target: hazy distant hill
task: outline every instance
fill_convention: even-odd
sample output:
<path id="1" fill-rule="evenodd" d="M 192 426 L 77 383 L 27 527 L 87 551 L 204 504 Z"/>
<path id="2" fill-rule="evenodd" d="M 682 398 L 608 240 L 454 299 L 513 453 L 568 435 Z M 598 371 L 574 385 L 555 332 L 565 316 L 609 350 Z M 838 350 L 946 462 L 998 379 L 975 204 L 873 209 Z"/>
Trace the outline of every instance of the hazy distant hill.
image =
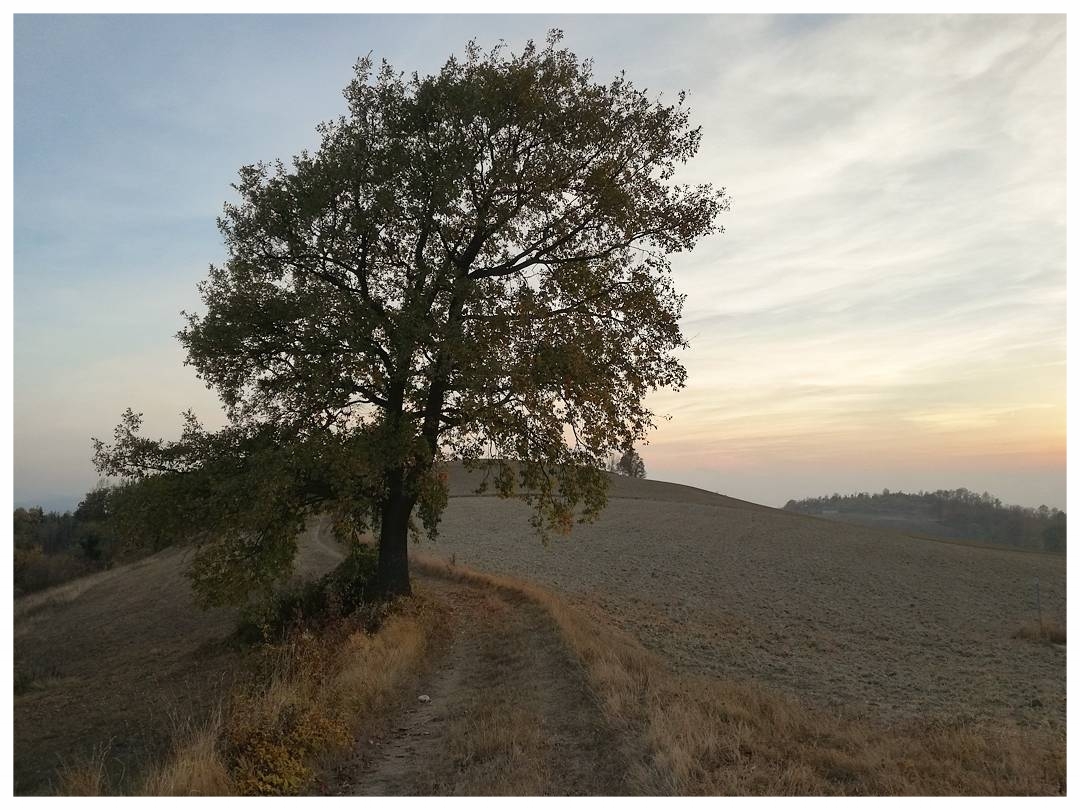
<path id="1" fill-rule="evenodd" d="M 895 492 L 840 494 L 788 501 L 784 510 L 858 524 L 945 539 L 971 540 L 1034 550 L 1064 552 L 1066 548 L 1066 513 L 1044 506 L 1033 508 L 1003 505 L 1000 500 L 987 493 L 979 494 L 962 489 L 912 493 Z"/>

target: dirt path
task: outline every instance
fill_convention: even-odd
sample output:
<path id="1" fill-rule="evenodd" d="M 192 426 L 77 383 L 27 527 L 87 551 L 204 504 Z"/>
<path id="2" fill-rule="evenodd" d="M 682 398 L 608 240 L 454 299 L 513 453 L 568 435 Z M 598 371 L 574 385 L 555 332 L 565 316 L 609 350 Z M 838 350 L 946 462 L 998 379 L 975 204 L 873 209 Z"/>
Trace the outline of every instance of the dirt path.
<path id="1" fill-rule="evenodd" d="M 419 694 L 383 738 L 362 739 L 352 763 L 340 773 L 336 792 L 348 795 L 589 795 L 622 793 L 622 769 L 617 746 L 585 682 L 580 663 L 565 649 L 546 611 L 524 599 L 490 589 L 423 577 L 417 591 L 450 607 L 454 632 L 440 666 L 421 681 Z M 420 693 L 428 696 L 431 702 L 419 702 Z"/>

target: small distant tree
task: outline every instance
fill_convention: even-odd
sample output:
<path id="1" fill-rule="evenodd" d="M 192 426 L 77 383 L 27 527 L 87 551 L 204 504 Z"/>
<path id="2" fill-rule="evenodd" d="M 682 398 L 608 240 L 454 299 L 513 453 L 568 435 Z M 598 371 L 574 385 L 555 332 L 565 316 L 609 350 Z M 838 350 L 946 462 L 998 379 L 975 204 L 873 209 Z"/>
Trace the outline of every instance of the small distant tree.
<path id="1" fill-rule="evenodd" d="M 33 507 L 29 508 L 19 507 L 14 510 L 13 521 L 13 540 L 16 547 L 30 548 L 38 541 L 37 534 L 44 520 L 44 514 L 41 507 Z"/>
<path id="2" fill-rule="evenodd" d="M 188 413 L 178 442 L 144 438 L 138 413 L 127 411 L 110 444 L 96 442 L 97 469 L 126 482 L 109 501 L 118 522 L 155 542 L 186 535 L 202 542 L 192 571 L 197 590 L 208 602 L 239 602 L 289 573 L 299 532 L 310 515 L 329 512 L 342 538 L 370 529 L 378 536 L 378 585 L 388 594 L 410 591 L 406 542 L 415 516 L 433 534 L 448 494 L 438 461 L 452 457 L 484 470 L 499 495 L 521 494 L 534 506 L 534 525 L 541 531 L 568 532 L 575 520 L 594 518 L 604 506 L 606 457 L 644 437 L 654 421 L 642 398 L 655 387 L 682 387 L 686 372 L 673 352 L 686 344 L 678 324 L 683 298 L 672 285 L 668 258 L 716 230 L 714 219 L 728 204 L 722 189 L 672 183 L 672 176 L 698 150 L 701 130 L 691 127 L 683 93 L 670 103 L 651 99 L 622 75 L 605 84 L 594 80 L 591 64 L 558 47 L 561 34 L 552 32 L 544 49 L 529 43 L 519 55 L 468 46 L 463 59 L 452 58 L 434 75 L 409 77 L 362 59 L 346 92 L 348 113 L 320 126 L 321 144 L 291 162 L 245 166 L 219 224 L 229 256 L 200 286 L 205 314 L 191 314 L 179 335 L 190 365 L 222 397 L 228 426 L 212 433 Z"/>
<path id="3" fill-rule="evenodd" d="M 628 477 L 640 479 L 646 478 L 646 471 L 644 463 L 640 456 L 634 448 L 631 448 L 622 454 L 616 466 L 616 471 L 620 474 Z"/>

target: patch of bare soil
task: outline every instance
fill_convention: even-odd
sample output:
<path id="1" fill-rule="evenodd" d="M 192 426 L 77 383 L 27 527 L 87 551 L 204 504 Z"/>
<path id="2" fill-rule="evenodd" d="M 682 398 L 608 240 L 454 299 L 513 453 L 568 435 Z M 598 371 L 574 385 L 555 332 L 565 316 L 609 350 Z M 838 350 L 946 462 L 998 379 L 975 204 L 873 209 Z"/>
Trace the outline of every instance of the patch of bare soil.
<path id="1" fill-rule="evenodd" d="M 526 598 L 488 588 L 425 577 L 420 580 L 424 595 L 446 601 L 450 607 L 454 631 L 441 665 L 420 684 L 429 702 L 414 701 L 385 736 L 360 740 L 355 757 L 337 775 L 335 793 L 358 795 L 608 795 L 625 791 L 621 777 L 625 771 L 612 736 L 589 688 L 580 662 L 568 650 L 548 612 Z"/>

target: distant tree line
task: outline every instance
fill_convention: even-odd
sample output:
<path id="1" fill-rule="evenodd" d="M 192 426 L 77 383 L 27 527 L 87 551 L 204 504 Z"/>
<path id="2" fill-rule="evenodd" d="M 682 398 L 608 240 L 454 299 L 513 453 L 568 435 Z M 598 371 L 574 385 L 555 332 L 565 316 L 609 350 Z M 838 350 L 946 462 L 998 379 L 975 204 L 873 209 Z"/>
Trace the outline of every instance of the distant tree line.
<path id="1" fill-rule="evenodd" d="M 109 566 L 117 555 L 119 547 L 107 519 L 108 489 L 100 488 L 88 493 L 73 512 L 45 511 L 40 507 L 14 509 L 14 586 L 16 596 L 50 587 Z"/>
<path id="2" fill-rule="evenodd" d="M 954 490 L 920 491 L 916 493 L 892 492 L 886 488 L 880 493 L 839 494 L 788 501 L 784 508 L 789 511 L 814 515 L 834 516 L 854 522 L 882 525 L 883 519 L 908 520 L 908 527 L 923 524 L 929 527 L 928 534 L 935 534 L 933 526 L 943 527 L 943 536 L 968 539 L 1025 548 L 1061 552 L 1066 551 L 1066 513 L 1044 505 L 1034 508 L 1004 504 L 986 491 L 981 494 L 961 488 Z"/>

